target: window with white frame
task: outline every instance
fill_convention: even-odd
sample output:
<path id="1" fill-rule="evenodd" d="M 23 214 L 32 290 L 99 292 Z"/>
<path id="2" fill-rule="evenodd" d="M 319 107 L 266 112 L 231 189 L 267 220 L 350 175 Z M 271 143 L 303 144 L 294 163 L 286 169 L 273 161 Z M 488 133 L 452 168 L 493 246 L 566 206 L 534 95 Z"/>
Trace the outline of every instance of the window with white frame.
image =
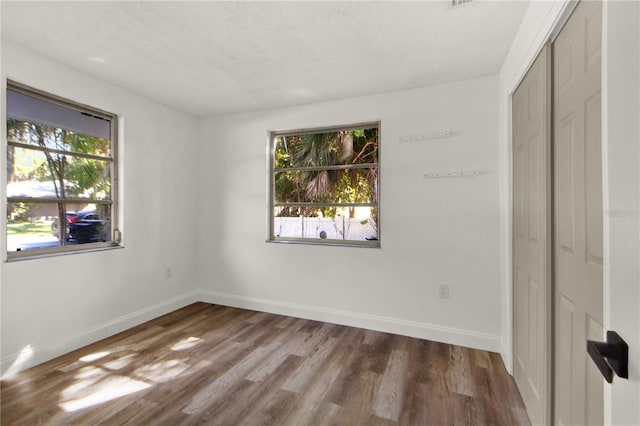
<path id="1" fill-rule="evenodd" d="M 7 217 L 6 246 L 9 259 L 35 255 L 86 250 L 119 245 L 119 234 L 117 220 L 117 117 L 113 114 L 36 90 L 8 80 L 6 93 L 7 147 L 6 165 L 7 169 Z"/>
<path id="2" fill-rule="evenodd" d="M 376 247 L 380 247 L 379 194 L 379 122 L 347 126 L 271 133 L 270 168 L 270 241 L 311 243 Z"/>

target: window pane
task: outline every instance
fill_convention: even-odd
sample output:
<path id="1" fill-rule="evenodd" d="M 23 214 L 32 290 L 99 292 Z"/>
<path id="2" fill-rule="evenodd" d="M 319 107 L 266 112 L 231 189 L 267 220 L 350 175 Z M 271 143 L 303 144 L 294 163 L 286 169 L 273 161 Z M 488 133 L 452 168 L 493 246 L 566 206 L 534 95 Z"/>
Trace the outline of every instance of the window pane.
<path id="1" fill-rule="evenodd" d="M 82 112 L 76 109 L 61 105 L 56 102 L 51 102 L 9 89 L 7 91 L 7 115 L 8 121 L 18 121 L 34 123 L 55 128 L 65 129 L 72 132 L 86 135 L 90 135 L 107 140 L 111 139 L 110 128 L 110 121 L 92 114 Z"/>
<path id="2" fill-rule="evenodd" d="M 22 251 L 98 242 L 111 241 L 111 228 L 110 223 L 111 207 L 107 205 L 81 204 L 33 203 L 8 203 L 7 248 L 8 252 Z M 64 228 L 60 230 L 59 210 L 65 211 Z"/>
<path id="3" fill-rule="evenodd" d="M 95 205 L 89 204 L 87 205 L 68 205 L 74 209 L 68 209 L 66 214 L 67 216 L 68 244 L 81 244 L 93 242 L 111 242 L 111 205 Z"/>
<path id="4" fill-rule="evenodd" d="M 7 197 L 44 197 L 67 198 L 90 198 L 98 200 L 109 200 L 111 196 L 110 161 L 89 159 L 78 157 L 9 146 Z M 60 183 L 64 181 L 64 189 Z"/>
<path id="5" fill-rule="evenodd" d="M 110 140 L 98 137 L 75 132 L 58 127 L 43 124 L 16 120 L 9 118 L 7 121 L 7 131 L 8 141 L 37 146 L 44 148 L 74 152 L 104 157 L 110 157 L 111 153 Z"/>
<path id="6" fill-rule="evenodd" d="M 320 208 L 298 207 L 274 208 L 274 225 L 273 230 L 275 238 L 312 238 L 324 240 L 357 241 L 374 241 L 378 239 L 377 224 L 378 213 L 375 207 L 354 207 L 348 208 L 328 207 Z"/>
<path id="7" fill-rule="evenodd" d="M 377 179 L 378 171 L 376 167 L 370 169 L 355 169 L 312 171 L 291 171 L 275 172 L 274 183 L 274 197 L 276 203 L 293 202 L 344 203 L 377 203 Z"/>
<path id="8" fill-rule="evenodd" d="M 47 204 L 35 203 L 8 203 L 7 208 L 8 212 L 7 233 L 7 251 L 11 252 L 44 248 L 56 247 L 61 246 L 57 237 L 57 231 L 54 227 L 53 223 L 58 223 L 58 205 L 54 203 Z"/>
<path id="9" fill-rule="evenodd" d="M 378 128 L 372 128 L 370 129 L 353 130 L 353 155 L 350 159 L 351 163 L 355 164 L 378 163 Z"/>
<path id="10" fill-rule="evenodd" d="M 277 136 L 275 141 L 274 168 L 303 167 L 322 167 L 340 165 L 378 163 L 378 128 L 363 128 L 321 133 L 286 136 Z"/>

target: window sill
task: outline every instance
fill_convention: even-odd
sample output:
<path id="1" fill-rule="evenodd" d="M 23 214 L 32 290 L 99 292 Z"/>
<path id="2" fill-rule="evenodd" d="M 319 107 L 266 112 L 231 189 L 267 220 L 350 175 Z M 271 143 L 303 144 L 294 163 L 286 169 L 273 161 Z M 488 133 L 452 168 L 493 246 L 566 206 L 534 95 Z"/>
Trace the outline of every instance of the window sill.
<path id="1" fill-rule="evenodd" d="M 336 240 L 314 239 L 270 239 L 265 241 L 268 243 L 284 244 L 303 245 L 322 246 L 337 247 L 374 248 L 381 248 L 380 240 L 370 241 L 346 241 Z"/>
<path id="2" fill-rule="evenodd" d="M 80 249 L 74 249 L 59 251 L 41 251 L 37 250 L 20 252 L 20 255 L 15 252 L 7 253 L 6 263 L 45 258 L 71 255 L 75 255 L 120 249 L 125 247 L 121 244 L 117 245 L 95 243 L 93 247 L 88 247 Z"/>

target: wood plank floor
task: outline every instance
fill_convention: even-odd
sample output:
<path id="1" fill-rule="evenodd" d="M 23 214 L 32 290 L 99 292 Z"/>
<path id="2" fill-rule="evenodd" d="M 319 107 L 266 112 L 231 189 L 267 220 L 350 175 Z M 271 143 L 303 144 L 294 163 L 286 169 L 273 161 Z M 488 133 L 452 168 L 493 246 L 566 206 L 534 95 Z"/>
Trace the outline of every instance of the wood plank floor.
<path id="1" fill-rule="evenodd" d="M 418 425 L 529 424 L 520 396 L 512 379 L 507 373 L 498 354 L 368 330 L 202 303 L 197 303 L 25 371 L 1 384 L 1 420 L 3 425 L 32 424 L 176 425 L 180 424 L 249 425 L 308 425 L 325 424 L 348 425 Z"/>

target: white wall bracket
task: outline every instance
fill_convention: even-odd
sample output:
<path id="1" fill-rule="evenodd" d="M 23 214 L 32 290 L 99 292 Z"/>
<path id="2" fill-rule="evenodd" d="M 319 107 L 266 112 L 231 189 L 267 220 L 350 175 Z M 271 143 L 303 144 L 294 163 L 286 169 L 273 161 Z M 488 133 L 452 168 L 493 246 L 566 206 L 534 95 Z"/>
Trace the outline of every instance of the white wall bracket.
<path id="1" fill-rule="evenodd" d="M 399 138 L 399 142 L 403 143 L 408 142 L 412 142 L 426 140 L 436 139 L 447 138 L 451 136 L 451 131 L 441 131 L 435 132 L 425 133 L 407 136 L 401 137 Z"/>
<path id="2" fill-rule="evenodd" d="M 485 173 L 481 170 L 451 170 L 447 171 L 428 171 L 424 173 L 424 178 L 437 178 L 458 177 L 471 177 L 480 175 Z"/>

